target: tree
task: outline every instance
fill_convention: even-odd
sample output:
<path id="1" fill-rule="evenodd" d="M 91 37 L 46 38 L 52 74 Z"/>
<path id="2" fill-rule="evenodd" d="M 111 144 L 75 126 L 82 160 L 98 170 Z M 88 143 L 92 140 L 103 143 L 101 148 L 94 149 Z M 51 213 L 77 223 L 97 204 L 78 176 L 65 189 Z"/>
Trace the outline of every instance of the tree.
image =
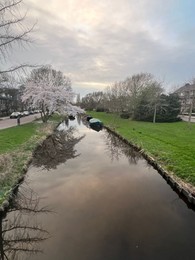
<path id="1" fill-rule="evenodd" d="M 155 103 L 150 103 L 149 99 L 148 101 L 146 94 L 141 101 L 139 109 L 139 117 L 136 117 L 137 120 L 146 121 L 161 122 L 172 122 L 179 121 L 178 114 L 179 116 L 180 111 L 180 107 L 181 107 L 178 95 L 174 94 L 164 95 L 166 94 L 161 94 Z M 155 105 L 156 112 L 155 121 L 154 120 L 154 105 Z"/>
<path id="2" fill-rule="evenodd" d="M 80 105 L 81 101 L 80 94 L 77 94 L 76 100 L 76 104 L 79 105 Z"/>
<path id="3" fill-rule="evenodd" d="M 132 113 L 132 117 L 134 118 L 136 113 L 137 113 L 137 109 L 140 104 L 140 98 L 145 89 L 148 89 L 152 87 L 150 86 L 155 86 L 160 84 L 155 80 L 153 75 L 149 73 L 139 73 L 127 78 L 124 82 L 125 87 L 126 91 L 126 95 L 128 96 L 128 110 Z"/>
<path id="4" fill-rule="evenodd" d="M 159 107 L 160 110 L 158 115 L 157 118 L 158 122 L 173 122 L 181 120 L 178 116 L 180 112 L 181 108 L 181 104 L 179 98 L 180 97 L 176 94 L 171 94 L 167 95 L 163 94 L 162 96 L 161 94 L 161 107 Z"/>
<path id="5" fill-rule="evenodd" d="M 72 113 L 83 112 L 83 110 L 77 108 L 71 104 L 75 95 L 72 90 L 71 86 L 71 82 L 69 78 L 63 75 L 61 71 L 56 71 L 50 66 L 44 66 L 40 68 L 32 70 L 30 77 L 27 80 L 24 91 L 22 97 L 22 101 L 27 104 L 33 108 L 40 109 L 42 112 L 42 118 L 43 122 L 47 122 L 49 118 L 52 113 L 57 111 L 62 114 L 68 113 Z"/>
<path id="6" fill-rule="evenodd" d="M 125 86 L 123 81 L 119 81 L 112 84 L 111 86 L 107 87 L 105 95 L 105 102 L 107 106 L 107 107 L 110 111 L 119 113 L 128 109 L 127 102 L 128 104 L 128 97 L 126 91 Z"/>
<path id="7" fill-rule="evenodd" d="M 160 95 L 162 94 L 163 90 L 161 86 L 161 84 L 156 81 L 153 81 L 152 83 L 143 89 L 139 96 L 139 98 L 137 102 L 137 106 L 135 110 L 134 117 L 134 119 L 141 120 L 147 120 L 151 121 L 151 115 L 153 115 L 152 118 L 153 123 L 157 122 L 156 121 L 157 109 L 159 108 L 160 104 Z"/>
<path id="8" fill-rule="evenodd" d="M 97 92 L 95 92 L 87 94 L 86 96 L 82 98 L 82 102 L 81 103 L 82 107 L 83 107 L 88 110 L 90 110 L 100 108 L 104 105 L 102 104 L 103 96 L 103 92 L 99 91 Z"/>
<path id="9" fill-rule="evenodd" d="M 30 66 L 27 64 L 22 64 L 13 66 L 9 68 L 3 68 L 2 65 L 3 60 L 5 62 L 4 63 L 9 59 L 12 53 L 12 52 L 17 45 L 21 46 L 30 42 L 29 33 L 33 30 L 34 26 L 34 25 L 29 28 L 24 26 L 24 21 L 26 17 L 26 14 L 22 15 L 20 11 L 20 7 L 23 1 L 24 0 L 1 0 L 0 5 L 0 59 L 1 61 L 0 74 L 7 72 L 12 72 L 24 67 Z"/>
<path id="10" fill-rule="evenodd" d="M 131 117 L 139 120 L 140 114 L 142 118 L 142 112 L 146 113 L 148 109 L 154 111 L 154 117 L 155 119 L 155 114 L 157 103 L 159 96 L 162 92 L 161 83 L 156 80 L 152 74 L 148 73 L 140 73 L 132 76 L 123 81 L 116 82 L 107 87 L 104 93 L 100 92 L 96 92 L 86 95 L 82 100 L 82 105 L 87 109 L 92 109 L 97 108 L 101 105 L 105 110 L 116 113 L 123 113 L 120 115 L 128 116 L 132 116 Z M 101 93 L 101 96 L 96 94 Z"/>

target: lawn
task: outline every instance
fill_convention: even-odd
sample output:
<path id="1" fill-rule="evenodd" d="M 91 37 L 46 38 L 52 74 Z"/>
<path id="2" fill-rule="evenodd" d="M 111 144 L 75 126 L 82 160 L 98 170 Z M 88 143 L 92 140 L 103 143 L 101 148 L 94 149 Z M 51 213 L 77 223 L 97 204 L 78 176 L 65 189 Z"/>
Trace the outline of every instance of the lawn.
<path id="1" fill-rule="evenodd" d="M 118 133 L 125 138 L 135 144 L 143 148 L 147 154 L 151 155 L 160 164 L 168 171 L 173 173 L 187 182 L 195 185 L 195 124 L 191 123 L 190 126 L 187 122 L 165 123 L 156 123 L 132 121 L 128 119 L 121 119 L 119 116 L 108 113 L 98 112 L 90 112 L 89 114 L 94 117 L 98 118 L 103 121 L 104 125 L 108 126 L 112 128 Z"/>
<path id="2" fill-rule="evenodd" d="M 29 123 L 18 126 L 0 130 L 0 154 L 2 154 L 6 152 L 12 151 L 19 148 L 22 144 L 26 143 L 31 137 L 35 135 L 39 132 L 39 136 L 41 132 L 42 131 L 37 131 L 40 130 L 38 129 L 43 127 L 43 126 L 40 122 L 36 121 Z M 55 114 L 51 117 L 49 122 L 52 122 L 56 124 L 61 121 L 64 117 Z"/>
<path id="3" fill-rule="evenodd" d="M 37 129 L 39 125 L 34 123 L 29 123 L 27 124 L 21 125 L 20 127 L 16 126 L 16 127 L 7 128 L 7 129 L 0 130 L 0 154 L 10 151 L 12 151 L 19 147 L 19 146 L 27 141 L 31 136 L 35 134 Z"/>
<path id="4" fill-rule="evenodd" d="M 22 125 L 19 127 L 17 126 L 1 130 L 0 131 L 0 206 L 3 201 L 9 196 L 10 189 L 17 183 L 18 178 L 22 175 L 32 157 L 33 152 L 39 143 L 45 139 L 47 135 L 52 133 L 54 128 L 56 127 L 57 122 L 52 122 L 45 124 L 34 121 L 34 122 Z"/>

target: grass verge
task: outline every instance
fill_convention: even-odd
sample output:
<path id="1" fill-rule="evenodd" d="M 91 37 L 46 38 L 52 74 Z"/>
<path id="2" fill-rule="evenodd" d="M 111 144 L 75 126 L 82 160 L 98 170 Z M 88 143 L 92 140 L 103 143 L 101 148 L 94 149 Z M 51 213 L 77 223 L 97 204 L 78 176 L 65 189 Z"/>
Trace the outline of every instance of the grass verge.
<path id="1" fill-rule="evenodd" d="M 56 122 L 60 121 L 60 118 L 55 116 L 53 120 L 46 124 L 41 123 L 37 121 L 30 123 L 6 129 L 0 130 L 0 191 L 0 206 L 4 200 L 8 197 L 10 190 L 17 181 L 27 167 L 28 162 L 32 159 L 33 152 L 39 143 L 41 143 L 48 135 L 52 133 L 56 125 Z"/>
<path id="2" fill-rule="evenodd" d="M 195 187 L 195 157 L 194 159 L 195 151 L 195 124 L 190 124 L 190 126 L 187 122 L 165 123 L 156 123 L 132 121 L 127 119 L 122 119 L 117 115 L 107 113 L 99 112 L 90 112 L 89 114 L 94 117 L 98 118 L 103 121 L 104 125 L 109 127 L 126 139 L 140 147 L 149 155 L 153 157 L 163 168 L 180 178 L 186 182 L 191 184 Z"/>

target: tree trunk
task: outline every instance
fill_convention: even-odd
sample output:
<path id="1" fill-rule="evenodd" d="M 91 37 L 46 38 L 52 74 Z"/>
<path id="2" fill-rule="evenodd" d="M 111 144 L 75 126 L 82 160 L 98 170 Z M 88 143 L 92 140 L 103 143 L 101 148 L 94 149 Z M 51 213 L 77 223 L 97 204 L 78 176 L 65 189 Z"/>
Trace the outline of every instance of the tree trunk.
<path id="1" fill-rule="evenodd" d="M 155 103 L 154 112 L 153 119 L 153 123 L 157 122 L 156 121 L 156 115 L 157 105 Z"/>

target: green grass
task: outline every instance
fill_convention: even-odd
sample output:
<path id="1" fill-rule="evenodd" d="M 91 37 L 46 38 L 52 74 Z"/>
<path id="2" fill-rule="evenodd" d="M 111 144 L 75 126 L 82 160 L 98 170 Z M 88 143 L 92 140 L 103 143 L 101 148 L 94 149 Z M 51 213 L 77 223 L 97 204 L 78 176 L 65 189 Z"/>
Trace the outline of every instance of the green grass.
<path id="1" fill-rule="evenodd" d="M 31 136 L 35 134 L 37 129 L 39 126 L 39 124 L 32 123 L 28 123 L 23 125 L 0 130 L 0 154 L 10 151 L 12 151 L 19 147 L 19 146 L 27 141 Z"/>
<path id="2" fill-rule="evenodd" d="M 6 152 L 12 151 L 19 148 L 19 147 L 27 141 L 34 135 L 36 135 L 37 130 L 38 130 L 41 125 L 40 123 L 37 123 L 37 121 L 33 121 L 35 122 L 24 124 L 22 125 L 9 128 L 0 130 L 0 154 L 2 154 Z M 61 115 L 54 114 L 50 119 L 50 121 L 55 122 L 59 122 L 65 117 L 59 116 Z"/>
<path id="3" fill-rule="evenodd" d="M 7 197 L 11 188 L 15 183 L 16 185 L 17 180 L 22 174 L 24 169 L 32 157 L 33 152 L 39 143 L 45 139 L 47 135 L 52 133 L 54 128 L 57 124 L 56 121 L 46 124 L 34 121 L 35 122 L 25 124 L 23 125 L 0 130 L 0 205 Z"/>
<path id="4" fill-rule="evenodd" d="M 132 121 L 127 119 L 121 119 L 118 115 L 109 114 L 101 112 L 89 112 L 89 114 L 103 121 L 104 125 L 114 128 L 115 131 L 128 140 L 144 149 L 146 153 L 150 155 L 155 158 L 158 163 L 162 165 L 165 169 L 173 173 L 185 181 L 195 185 L 195 123 L 190 125 L 186 122 L 166 123 L 156 123 Z"/>

